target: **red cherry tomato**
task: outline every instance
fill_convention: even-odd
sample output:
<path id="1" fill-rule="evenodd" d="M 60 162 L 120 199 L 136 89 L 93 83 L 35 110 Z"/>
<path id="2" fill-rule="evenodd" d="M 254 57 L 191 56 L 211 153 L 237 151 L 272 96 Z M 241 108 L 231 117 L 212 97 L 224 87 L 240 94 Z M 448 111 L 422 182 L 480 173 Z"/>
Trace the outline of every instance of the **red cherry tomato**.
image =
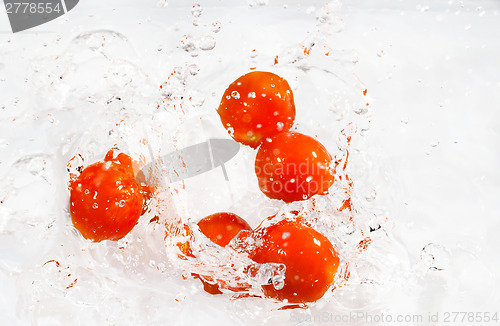
<path id="1" fill-rule="evenodd" d="M 131 158 L 124 154 L 119 154 L 117 158 L 113 159 L 112 150 L 106 156 L 105 161 L 92 164 L 86 167 L 78 177 L 70 182 L 70 208 L 73 224 L 85 238 L 98 242 L 105 240 L 118 240 L 130 232 L 142 214 L 145 196 L 143 187 L 136 181 L 132 167 L 133 163 Z"/>
<path id="2" fill-rule="evenodd" d="M 232 83 L 229 86 L 224 93 L 218 109 L 218 113 L 224 126 L 235 140 L 256 149 L 266 137 L 271 137 L 280 132 L 289 130 L 292 126 L 295 118 L 295 106 L 292 92 L 287 81 L 278 75 L 268 72 L 254 71 L 240 77 Z"/>
<path id="3" fill-rule="evenodd" d="M 283 220 L 263 230 L 262 242 L 249 257 L 258 263 L 283 263 L 286 267 L 284 283 L 283 288 L 278 290 L 271 284 L 262 286 L 265 296 L 282 301 L 287 299 L 289 303 L 302 303 L 313 302 L 321 298 L 333 283 L 339 264 L 338 254 L 332 244 L 325 236 L 313 229 L 298 222 Z"/>
<path id="4" fill-rule="evenodd" d="M 329 187 L 334 183 L 334 176 L 330 168 L 332 157 L 323 145 L 313 138 L 296 132 L 283 132 L 265 141 L 259 149 L 256 157 L 255 166 L 255 170 L 261 191 L 270 198 L 275 199 L 281 199 L 286 202 L 290 202 L 307 199 L 316 194 L 327 194 Z"/>
<path id="5" fill-rule="evenodd" d="M 242 230 L 252 230 L 249 224 L 244 219 L 233 213 L 222 212 L 209 215 L 198 222 L 198 226 L 203 234 L 213 242 L 224 247 Z"/>
<path id="6" fill-rule="evenodd" d="M 213 214 L 204 218 L 197 223 L 202 233 L 213 242 L 221 246 L 225 246 L 242 230 L 252 230 L 249 224 L 243 219 L 237 215 L 232 213 L 221 212 Z M 204 286 L 204 290 L 211 294 L 222 294 L 219 288 L 218 284 L 214 284 L 207 282 L 213 280 L 207 276 L 201 276 L 195 273 L 194 276 L 200 279 Z"/>

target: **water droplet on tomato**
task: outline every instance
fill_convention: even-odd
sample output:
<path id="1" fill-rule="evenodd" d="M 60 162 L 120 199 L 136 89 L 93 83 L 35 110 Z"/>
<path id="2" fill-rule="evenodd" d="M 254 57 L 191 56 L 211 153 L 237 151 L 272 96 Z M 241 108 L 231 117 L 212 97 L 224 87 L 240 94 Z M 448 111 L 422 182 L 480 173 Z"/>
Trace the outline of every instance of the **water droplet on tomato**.
<path id="1" fill-rule="evenodd" d="M 125 200 L 120 200 L 118 204 L 119 207 L 124 207 L 125 205 Z"/>
<path id="2" fill-rule="evenodd" d="M 105 170 L 109 170 L 112 164 L 112 162 L 110 161 L 108 161 L 104 164 L 103 169 Z"/>
<path id="3" fill-rule="evenodd" d="M 248 98 L 256 98 L 256 93 L 255 92 L 252 92 L 248 93 Z"/>
<path id="4" fill-rule="evenodd" d="M 278 276 L 277 276 L 272 279 L 272 283 L 275 289 L 279 290 L 283 289 L 284 285 L 284 277 L 280 275 Z"/>
<path id="5" fill-rule="evenodd" d="M 277 125 L 277 129 L 278 131 L 282 131 L 284 127 L 284 123 L 282 122 L 278 122 Z"/>
<path id="6" fill-rule="evenodd" d="M 232 97 L 236 99 L 239 99 L 240 97 L 240 96 L 239 92 L 235 91 L 232 91 L 231 94 Z"/>
<path id="7" fill-rule="evenodd" d="M 93 209 L 97 209 L 98 208 L 98 204 L 97 203 L 93 203 L 93 207 L 92 205 Z"/>

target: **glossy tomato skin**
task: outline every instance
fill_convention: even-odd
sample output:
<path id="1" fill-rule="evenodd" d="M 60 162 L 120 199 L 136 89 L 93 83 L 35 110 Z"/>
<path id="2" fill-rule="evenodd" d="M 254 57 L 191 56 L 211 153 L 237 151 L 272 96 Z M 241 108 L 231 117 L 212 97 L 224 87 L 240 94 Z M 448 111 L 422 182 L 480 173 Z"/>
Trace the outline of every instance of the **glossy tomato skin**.
<path id="1" fill-rule="evenodd" d="M 116 240 L 120 239 L 130 232 L 143 212 L 144 198 L 144 189 L 136 180 L 132 168 L 132 160 L 126 154 L 121 154 L 115 159 L 107 155 L 105 161 L 92 164 L 86 167 L 78 177 L 70 182 L 70 210 L 74 227 L 78 229 L 84 238 L 97 242 L 105 240 Z"/>
<path id="2" fill-rule="evenodd" d="M 227 245 L 241 230 L 252 230 L 249 224 L 243 219 L 236 214 L 225 212 L 220 212 L 207 216 L 198 222 L 198 226 L 203 234 L 213 242 L 223 247 Z"/>
<path id="3" fill-rule="evenodd" d="M 265 141 L 260 147 L 256 156 L 255 169 L 261 191 L 270 198 L 279 199 L 290 202 L 308 199 L 315 194 L 326 194 L 334 181 L 334 174 L 331 167 L 332 156 L 320 142 L 307 135 L 289 131 L 277 135 Z"/>
<path id="4" fill-rule="evenodd" d="M 280 132 L 287 131 L 292 127 L 295 117 L 295 106 L 292 92 L 287 81 L 278 75 L 268 72 L 254 71 L 240 77 L 232 83 L 229 86 L 225 91 L 217 111 L 221 119 L 222 124 L 236 141 L 256 149 L 263 140 L 267 137 L 271 137 Z"/>
<path id="5" fill-rule="evenodd" d="M 243 219 L 236 214 L 225 212 L 220 212 L 207 216 L 198 222 L 198 226 L 203 234 L 210 240 L 218 245 L 223 247 L 229 244 L 230 241 L 242 230 L 246 230 L 251 231 L 252 229 L 250 225 Z M 200 279 L 203 284 L 205 291 L 211 294 L 222 294 L 219 288 L 218 284 L 214 284 L 207 282 L 210 278 L 206 276 L 201 276 L 195 273 L 194 276 Z"/>
<path id="6" fill-rule="evenodd" d="M 272 284 L 263 286 L 263 291 L 266 296 L 281 301 L 286 300 L 290 303 L 304 303 L 313 302 L 321 298 L 334 282 L 334 278 L 338 268 L 339 262 L 338 254 L 329 240 L 323 235 L 312 228 L 295 221 L 283 220 L 263 230 L 256 229 L 256 232 L 262 233 L 262 242 L 249 257 L 258 263 L 283 263 L 286 267 L 283 289 L 276 289 Z"/>

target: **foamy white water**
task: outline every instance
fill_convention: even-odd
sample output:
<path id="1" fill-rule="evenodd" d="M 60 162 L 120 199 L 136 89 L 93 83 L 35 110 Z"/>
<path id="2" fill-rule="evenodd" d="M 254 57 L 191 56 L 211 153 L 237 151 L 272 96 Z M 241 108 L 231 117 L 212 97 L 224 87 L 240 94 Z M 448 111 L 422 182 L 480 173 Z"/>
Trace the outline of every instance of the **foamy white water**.
<path id="1" fill-rule="evenodd" d="M 181 325 L 344 324 L 349 325 L 394 324 L 398 315 L 408 319 L 406 324 L 437 325 L 453 320 L 452 312 L 475 313 L 473 318 L 457 324 L 493 324 L 484 320 L 485 314 L 499 312 L 498 235 L 500 139 L 498 133 L 500 94 L 500 4 L 495 1 L 400 2 L 370 1 L 321 2 L 317 1 L 213 1 L 183 2 L 149 1 L 85 1 L 61 18 L 26 32 L 11 35 L 6 15 L 0 16 L 0 227 L 0 320 L 7 325 L 114 325 Z M 72 226 L 68 211 L 67 162 L 76 154 L 82 155 L 85 164 L 101 159 L 115 143 L 124 151 L 145 161 L 214 137 L 227 137 L 215 111 L 226 85 L 253 67 L 283 75 L 291 84 L 296 99 L 298 131 L 317 137 L 337 157 L 350 153 L 346 171 L 354 182 L 352 195 L 356 225 L 349 224 L 335 209 L 343 199 L 341 191 L 316 200 L 323 213 L 316 226 L 335 243 L 352 276 L 346 284 L 306 310 L 277 310 L 281 305 L 257 298 L 232 300 L 230 295 L 213 296 L 204 293 L 198 280 L 182 280 L 191 267 L 173 259 L 164 246 L 164 226 L 148 223 L 154 213 L 146 214 L 129 236 L 119 242 L 91 243 L 84 240 Z M 310 212 L 310 203 L 297 203 L 287 207 L 260 194 L 253 172 L 254 151 L 244 147 L 227 165 L 228 183 L 220 168 L 170 186 L 181 191 L 174 198 L 165 192 L 159 209 L 164 220 L 178 212 L 189 223 L 216 211 L 229 210 L 243 216 L 254 228 L 265 216 L 297 208 Z M 372 239 L 366 250 L 358 251 L 359 240 Z"/>

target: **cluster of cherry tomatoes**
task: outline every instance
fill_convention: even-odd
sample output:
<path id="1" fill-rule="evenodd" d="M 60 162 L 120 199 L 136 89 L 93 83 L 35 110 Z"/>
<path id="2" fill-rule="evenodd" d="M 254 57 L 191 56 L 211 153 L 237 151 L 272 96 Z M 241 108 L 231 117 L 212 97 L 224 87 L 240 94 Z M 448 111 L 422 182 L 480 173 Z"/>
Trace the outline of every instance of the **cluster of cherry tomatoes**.
<path id="1" fill-rule="evenodd" d="M 290 130 L 295 120 L 295 106 L 292 92 L 286 80 L 272 73 L 255 71 L 239 78 L 228 86 L 217 110 L 224 126 L 235 140 L 258 150 L 255 163 L 255 171 L 261 191 L 270 198 L 290 202 L 307 199 L 316 194 L 326 194 L 334 181 L 334 174 L 331 167 L 332 157 L 321 143 L 311 137 Z M 253 230 L 245 220 L 232 213 L 223 212 L 207 216 L 198 222 L 197 227 L 210 241 L 225 248 L 240 232 L 257 240 L 258 245 L 248 253 L 249 258 L 258 263 L 277 263 L 286 266 L 283 286 L 276 286 L 271 283 L 261 287 L 265 296 L 290 303 L 302 303 L 313 302 L 321 298 L 332 285 L 339 265 L 339 258 L 335 248 L 325 236 L 314 229 L 297 214 L 292 220 L 284 219 L 268 226 L 261 225 Z M 129 233 L 145 210 L 147 198 L 151 196 L 150 189 L 137 181 L 135 173 L 136 165 L 128 155 L 120 154 L 115 158 L 111 150 L 102 162 L 95 163 L 85 168 L 80 175 L 70 181 L 70 205 L 73 224 L 85 238 L 95 241 L 117 240 Z M 221 287 L 235 292 L 239 289 L 224 288 L 224 280 L 213 280 L 208 276 L 192 274 L 203 282 L 205 291 L 214 294 L 222 293 Z M 186 256 L 193 256 L 187 243 L 179 244 L 179 248 Z"/>

